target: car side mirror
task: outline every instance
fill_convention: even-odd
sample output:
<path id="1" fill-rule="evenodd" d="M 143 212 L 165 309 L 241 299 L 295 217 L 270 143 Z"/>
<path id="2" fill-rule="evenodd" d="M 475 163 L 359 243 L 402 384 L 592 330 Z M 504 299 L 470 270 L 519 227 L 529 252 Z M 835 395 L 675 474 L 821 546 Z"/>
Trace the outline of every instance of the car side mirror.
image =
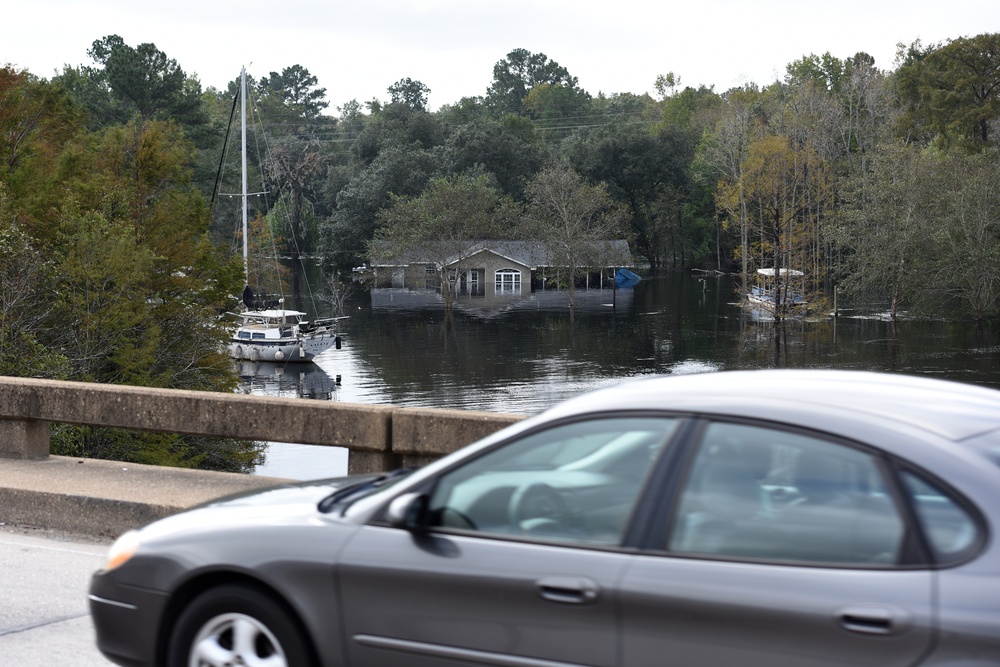
<path id="1" fill-rule="evenodd" d="M 414 492 L 400 495 L 391 501 L 386 511 L 386 520 L 390 526 L 414 532 L 422 531 L 427 529 L 427 511 L 429 499 L 426 494 Z"/>

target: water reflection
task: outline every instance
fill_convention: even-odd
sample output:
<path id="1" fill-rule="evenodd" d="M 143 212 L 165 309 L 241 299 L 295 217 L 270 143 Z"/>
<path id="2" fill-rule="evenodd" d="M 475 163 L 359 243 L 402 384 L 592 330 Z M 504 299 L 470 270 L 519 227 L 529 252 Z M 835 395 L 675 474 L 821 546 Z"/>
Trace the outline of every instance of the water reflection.
<path id="1" fill-rule="evenodd" d="M 551 290 L 491 304 L 469 300 L 460 301 L 453 318 L 445 318 L 439 296 L 429 291 L 405 290 L 359 291 L 348 306 L 351 317 L 342 323 L 344 347 L 321 355 L 313 367 L 301 368 L 294 364 L 246 374 L 245 392 L 361 403 L 480 410 L 532 414 L 578 393 L 636 376 L 777 367 L 849 368 L 930 375 L 1000 387 L 1000 338 L 994 325 L 979 327 L 970 322 L 922 321 L 888 322 L 883 318 L 846 312 L 841 316 L 787 321 L 779 325 L 739 307 L 732 277 L 680 273 L 642 281 L 631 290 L 582 290 L 577 292 L 574 318 L 570 316 L 567 293 Z"/>
<path id="2" fill-rule="evenodd" d="M 331 375 L 319 365 L 311 364 L 245 361 L 236 361 L 237 367 L 242 384 L 243 393 L 285 397 L 293 397 L 323 400 L 338 400 L 340 377 Z"/>
<path id="3" fill-rule="evenodd" d="M 360 290 L 348 306 L 351 317 L 343 322 L 344 347 L 320 355 L 313 371 L 286 366 L 282 376 L 248 374 L 245 387 L 253 393 L 288 395 L 295 386 L 303 386 L 304 396 L 349 402 L 534 413 L 574 394 L 634 376 L 751 368 L 790 367 L 835 367 L 932 374 L 992 386 L 1000 385 L 1000 342 L 993 327 L 978 328 L 970 322 L 920 321 L 889 322 L 879 317 L 852 314 L 776 323 L 739 307 L 732 277 L 680 273 L 643 281 L 629 290 L 590 289 L 577 291 L 575 317 L 570 317 L 567 292 L 550 290 L 487 304 L 481 299 L 460 299 L 453 318 L 445 318 L 440 296 L 429 290 Z M 342 377 L 339 387 L 331 378 Z"/>

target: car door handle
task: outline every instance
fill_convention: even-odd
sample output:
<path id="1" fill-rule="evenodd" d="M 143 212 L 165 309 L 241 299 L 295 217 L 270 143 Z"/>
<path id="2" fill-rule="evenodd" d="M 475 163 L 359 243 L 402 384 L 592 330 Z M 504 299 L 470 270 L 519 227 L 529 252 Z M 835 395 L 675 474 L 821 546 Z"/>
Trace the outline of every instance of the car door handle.
<path id="1" fill-rule="evenodd" d="M 586 604 L 594 602 L 598 599 L 600 590 L 596 583 L 587 578 L 577 577 L 554 576 L 544 578 L 536 582 L 540 595 L 545 599 L 550 601 L 568 604 Z"/>
<path id="2" fill-rule="evenodd" d="M 904 611 L 892 607 L 873 605 L 859 605 L 842 609 L 837 612 L 837 619 L 841 627 L 849 631 L 864 634 L 886 635 L 898 633 L 909 625 L 909 617 Z"/>

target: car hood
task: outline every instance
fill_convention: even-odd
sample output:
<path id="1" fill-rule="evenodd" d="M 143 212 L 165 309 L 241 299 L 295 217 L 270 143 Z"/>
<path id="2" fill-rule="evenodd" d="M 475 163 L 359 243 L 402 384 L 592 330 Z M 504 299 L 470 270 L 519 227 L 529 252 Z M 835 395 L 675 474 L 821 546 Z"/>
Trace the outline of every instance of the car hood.
<path id="1" fill-rule="evenodd" d="M 319 516 L 324 516 L 317 507 L 321 500 L 341 489 L 373 479 L 378 475 L 361 475 L 284 484 L 225 496 L 201 504 L 149 524 L 140 531 L 144 542 L 164 538 L 172 539 L 190 533 L 236 529 L 245 526 L 262 527 L 266 525 L 286 525 L 314 520 Z"/>
<path id="2" fill-rule="evenodd" d="M 236 571 L 250 573 L 266 582 L 274 581 L 292 564 L 313 563 L 325 568 L 336 551 L 353 533 L 356 526 L 335 512 L 325 513 L 318 508 L 320 501 L 334 493 L 377 476 L 359 476 L 286 484 L 220 498 L 153 522 L 135 532 L 130 539 L 137 545 L 134 555 L 115 569 L 106 571 L 107 578 L 125 586 L 163 592 L 173 590 L 187 578 L 208 571 Z"/>

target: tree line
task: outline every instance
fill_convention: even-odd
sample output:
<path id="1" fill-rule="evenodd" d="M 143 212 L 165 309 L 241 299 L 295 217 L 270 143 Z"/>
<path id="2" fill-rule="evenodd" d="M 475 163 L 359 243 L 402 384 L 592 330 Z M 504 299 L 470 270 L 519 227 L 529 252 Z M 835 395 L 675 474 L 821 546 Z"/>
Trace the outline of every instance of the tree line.
<path id="1" fill-rule="evenodd" d="M 1000 165 L 997 134 L 1000 115 L 1000 34 L 984 34 L 941 43 L 900 45 L 893 67 L 882 69 L 865 52 L 843 57 L 810 54 L 788 64 L 782 80 L 719 91 L 706 85 L 687 86 L 671 71 L 657 78 L 654 94 L 591 94 L 562 66 L 543 54 L 515 48 L 496 63 L 487 89 L 431 111 L 426 84 L 406 77 L 388 86 L 386 99 L 348 102 L 330 111 L 326 91 L 306 68 L 297 64 L 252 80 L 253 114 L 267 134 L 249 145 L 251 178 L 269 195 L 255 198 L 253 216 L 293 253 L 320 253 L 331 272 L 369 261 L 375 239 L 415 241 L 414 233 L 484 238 L 518 235 L 568 240 L 620 233 L 651 271 L 690 268 L 740 273 L 746 285 L 760 267 L 799 269 L 814 300 L 837 292 L 858 307 L 988 318 L 1000 308 Z M 92 43 L 88 64 L 67 67 L 47 79 L 9 66 L 0 68 L 0 373 L 193 389 L 232 390 L 236 378 L 219 344 L 228 337 L 224 313 L 233 310 L 244 280 L 241 262 L 232 250 L 237 211 L 219 174 L 239 76 L 221 89 L 203 84 L 153 44 L 130 45 L 112 34 Z M 150 435 L 148 460 L 208 466 L 238 451 L 245 467 L 259 451 Z M 115 437 L 95 444 L 85 429 L 65 429 L 64 452 L 117 448 Z"/>
<path id="2" fill-rule="evenodd" d="M 488 90 L 432 111 L 427 107 L 428 87 L 407 77 L 387 87 L 388 99 L 346 103 L 328 116 L 324 90 L 303 67 L 295 66 L 256 81 L 265 123 L 275 128 L 272 152 L 257 161 L 276 200 L 261 211 L 280 210 L 292 221 L 292 235 L 307 251 L 323 254 L 329 269 L 349 267 L 371 259 L 372 239 L 402 238 L 400 220 L 418 215 L 423 199 L 470 178 L 502 200 L 505 217 L 469 216 L 462 234 L 480 237 L 552 235 L 556 227 L 540 225 L 537 179 L 560 169 L 578 176 L 578 186 L 601 188 L 606 195 L 599 208 L 620 218 L 620 227 L 577 228 L 575 234 L 620 232 L 650 270 L 692 268 L 739 272 L 746 287 L 758 267 L 791 268 L 805 272 L 804 287 L 815 304 L 838 289 L 841 298 L 859 308 L 886 309 L 891 315 L 939 313 L 983 319 L 996 314 L 1000 295 L 997 252 L 998 119 L 1000 111 L 1000 34 L 984 34 L 937 44 L 900 45 L 892 69 L 882 69 L 864 52 L 846 58 L 809 54 L 787 65 L 783 79 L 766 85 L 751 83 L 722 92 L 706 86 L 684 86 L 673 71 L 657 77 L 654 94 L 590 95 L 566 69 L 543 54 L 516 48 L 496 63 Z M 233 93 L 232 83 L 225 95 L 210 88 L 203 95 L 217 111 Z"/>

